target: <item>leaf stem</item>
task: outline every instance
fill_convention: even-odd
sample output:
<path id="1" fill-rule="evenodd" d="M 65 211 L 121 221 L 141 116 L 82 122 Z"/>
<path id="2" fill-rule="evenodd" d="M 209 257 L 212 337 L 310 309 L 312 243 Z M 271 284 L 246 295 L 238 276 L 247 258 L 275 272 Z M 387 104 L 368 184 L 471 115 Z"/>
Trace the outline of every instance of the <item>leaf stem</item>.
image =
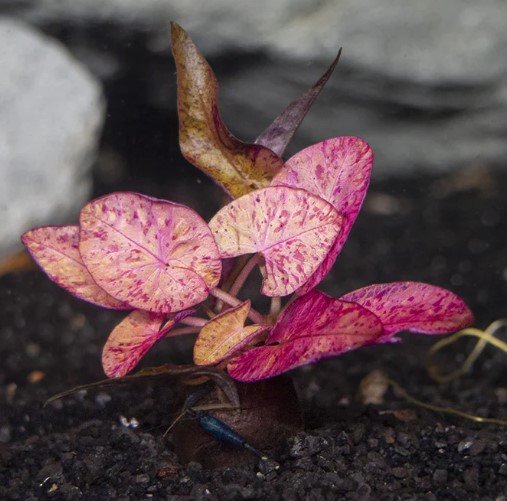
<path id="1" fill-rule="evenodd" d="M 269 317 L 274 321 L 275 321 L 279 314 L 281 309 L 281 297 L 279 296 L 275 296 L 277 297 L 272 297 L 271 301 Z"/>
<path id="2" fill-rule="evenodd" d="M 201 328 L 202 327 L 207 323 L 207 320 L 197 317 L 192 316 L 188 316 L 187 318 L 181 319 L 179 323 L 183 324 L 188 326 Z"/>
<path id="3" fill-rule="evenodd" d="M 231 287 L 229 293 L 233 296 L 237 296 L 241 289 L 245 283 L 248 277 L 257 264 L 261 263 L 261 255 L 257 253 L 252 256 L 247 262 L 236 278 Z"/>
<path id="4" fill-rule="evenodd" d="M 228 293 L 219 288 L 215 288 L 210 291 L 210 294 L 217 298 L 230 306 L 235 307 L 239 305 L 242 301 Z M 249 312 L 248 316 L 254 323 L 262 325 L 266 325 L 267 324 L 266 320 L 262 314 L 255 310 L 256 309 L 251 308 Z"/>
<path id="5" fill-rule="evenodd" d="M 194 326 L 190 326 L 186 327 L 178 328 L 176 329 L 170 330 L 166 336 L 167 338 L 172 337 L 183 335 L 198 333 L 201 329 L 200 327 Z"/>

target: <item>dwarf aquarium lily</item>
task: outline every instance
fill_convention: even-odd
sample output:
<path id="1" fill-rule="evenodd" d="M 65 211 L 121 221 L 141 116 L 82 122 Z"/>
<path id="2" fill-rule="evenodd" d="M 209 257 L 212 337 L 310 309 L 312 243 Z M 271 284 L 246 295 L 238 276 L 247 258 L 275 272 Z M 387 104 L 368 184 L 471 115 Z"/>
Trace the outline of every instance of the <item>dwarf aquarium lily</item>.
<path id="1" fill-rule="evenodd" d="M 172 46 L 177 69 L 180 146 L 184 157 L 218 183 L 231 199 L 207 223 L 190 207 L 132 192 L 113 193 L 89 202 L 81 211 L 78 225 L 40 227 L 26 232 L 21 239 L 29 252 L 49 278 L 78 298 L 104 308 L 129 311 L 106 341 L 102 356 L 103 369 L 109 378 L 120 378 L 132 371 L 150 348 L 163 338 L 197 334 L 193 351 L 194 365 L 218 368 L 237 381 L 249 383 L 271 378 L 303 365 L 369 345 L 393 343 L 401 330 L 430 335 L 449 334 L 471 325 L 474 316 L 461 298 L 444 288 L 417 282 L 399 282 L 370 285 L 335 298 L 316 289 L 335 263 L 348 238 L 365 198 L 373 165 L 373 151 L 364 139 L 341 135 L 307 147 L 284 162 L 282 156 L 286 146 L 338 62 L 338 57 L 312 88 L 295 101 L 251 144 L 236 139 L 223 124 L 218 108 L 218 84 L 213 71 L 182 27 L 172 24 Z M 263 278 L 260 294 L 271 298 L 271 308 L 264 313 L 253 309 L 251 299 L 238 299 L 244 285 L 254 269 L 259 268 Z"/>

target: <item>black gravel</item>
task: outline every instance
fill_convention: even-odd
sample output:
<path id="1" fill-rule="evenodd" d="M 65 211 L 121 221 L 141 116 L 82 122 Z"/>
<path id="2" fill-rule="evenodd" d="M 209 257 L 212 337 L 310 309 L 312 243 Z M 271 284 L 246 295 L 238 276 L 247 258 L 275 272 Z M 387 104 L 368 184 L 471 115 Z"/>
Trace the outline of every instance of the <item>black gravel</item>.
<path id="1" fill-rule="evenodd" d="M 100 350 L 108 332 L 122 314 L 95 309 L 70 297 L 33 270 L 0 278 L 0 499 L 135 499 L 158 498 L 185 499 L 461 499 L 507 500 L 507 430 L 412 407 L 392 391 L 387 391 L 382 405 L 364 407 L 357 399 L 359 381 L 373 370 L 382 369 L 418 398 L 439 405 L 449 405 L 481 415 L 507 418 L 506 356 L 488 347 L 471 373 L 452 383 L 437 385 L 427 377 L 423 357 L 433 339 L 407 335 L 403 344 L 365 349 L 294 372 L 306 414 L 307 430 L 288 441 L 279 457 L 280 469 L 275 472 L 264 464 L 208 472 L 195 462 L 183 467 L 173 452 L 170 439 L 162 436 L 176 411 L 174 386 L 155 383 L 79 394 L 43 407 L 46 398 L 73 385 L 101 379 Z M 323 289 L 336 295 L 368 283 L 404 279 L 422 280 L 446 286 L 463 296 L 475 311 L 479 327 L 506 315 L 507 281 L 507 176 L 494 171 L 475 169 L 443 179 L 423 178 L 373 183 L 366 206 L 332 276 L 323 285 Z M 145 365 L 184 360 L 189 346 L 165 341 L 148 356 Z M 458 364 L 471 345 L 465 341 L 449 350 L 447 364 Z M 175 188 L 163 184 L 146 187 L 144 193 L 168 195 Z M 205 205 L 198 190 L 186 190 L 196 198 L 194 206 Z M 137 184 L 135 178 L 125 181 L 126 186 Z M 216 200 L 206 205 L 211 211 Z"/>

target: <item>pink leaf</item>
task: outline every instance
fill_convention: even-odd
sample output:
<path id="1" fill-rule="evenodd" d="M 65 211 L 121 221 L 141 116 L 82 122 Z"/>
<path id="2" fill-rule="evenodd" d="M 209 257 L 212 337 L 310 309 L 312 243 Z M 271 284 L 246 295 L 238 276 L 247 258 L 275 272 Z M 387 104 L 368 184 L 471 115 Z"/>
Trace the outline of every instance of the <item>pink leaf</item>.
<path id="1" fill-rule="evenodd" d="M 374 342 L 382 335 L 382 326 L 377 317 L 361 306 L 332 298 L 318 291 L 312 291 L 296 300 L 281 314 L 266 343 L 280 343 L 255 348 L 244 353 L 230 363 L 228 367 L 229 375 L 238 380 L 248 382 L 273 377 L 296 367 L 349 351 Z"/>
<path id="2" fill-rule="evenodd" d="M 122 377 L 129 373 L 139 362 L 149 349 L 159 340 L 164 337 L 173 326 L 192 311 L 181 312 L 167 320 L 163 325 L 166 315 L 138 310 L 135 310 L 128 315 L 111 333 L 103 349 L 102 356 L 102 363 L 105 374 L 109 377 Z"/>
<path id="3" fill-rule="evenodd" d="M 194 211 L 184 206 L 131 193 L 114 193 L 91 202 L 81 211 L 80 251 L 84 262 L 97 283 L 110 294 L 136 308 L 161 313 L 180 311 L 203 301 L 211 288 L 215 287 L 220 277 L 221 265 L 218 251 L 209 227 Z"/>
<path id="4" fill-rule="evenodd" d="M 341 300 L 354 302 L 361 305 L 375 314 L 383 324 L 384 330 L 382 341 L 390 338 L 399 331 L 409 331 L 427 334 L 448 334 L 462 329 L 473 323 L 474 319 L 472 313 L 460 297 L 445 289 L 424 283 L 412 282 L 397 282 L 384 284 L 371 285 L 344 295 Z"/>
<path id="5" fill-rule="evenodd" d="M 233 257 L 244 254 L 262 252 L 266 262 L 266 272 L 263 284 L 262 293 L 268 296 L 288 295 L 308 280 L 328 253 L 341 229 L 342 218 L 332 206 L 322 199 L 303 190 L 284 187 L 271 187 L 250 193 L 232 202 L 220 210 L 209 223 L 223 258 Z"/>
<path id="6" fill-rule="evenodd" d="M 215 364 L 227 358 L 250 342 L 258 335 L 266 329 L 266 326 L 255 325 L 243 326 L 246 320 L 250 309 L 250 301 L 248 300 L 235 307 L 230 309 L 223 313 L 216 316 L 207 323 L 201 330 L 196 340 L 194 347 L 194 361 L 196 365 L 210 365 Z"/>
<path id="7" fill-rule="evenodd" d="M 332 74 L 341 56 L 341 48 L 336 57 L 326 71 L 313 86 L 298 98 L 291 103 L 259 136 L 256 140 L 256 143 L 267 147 L 277 154 L 281 156 L 309 110 Z"/>
<path id="8" fill-rule="evenodd" d="M 297 292 L 302 295 L 317 286 L 331 268 L 344 245 L 362 205 L 369 183 L 373 160 L 373 154 L 371 148 L 361 138 L 344 136 L 326 140 L 311 146 L 301 151 L 288 160 L 283 168 L 272 182 L 272 186 L 289 186 L 305 189 L 331 203 L 344 218 L 343 228 L 323 262 L 309 280 Z"/>
<path id="9" fill-rule="evenodd" d="M 129 306 L 114 298 L 97 285 L 82 261 L 78 248 L 79 238 L 79 226 L 47 226 L 33 229 L 25 233 L 21 238 L 28 251 L 36 262 L 48 276 L 51 280 L 67 290 L 76 297 L 105 308 L 118 309 L 130 309 Z"/>

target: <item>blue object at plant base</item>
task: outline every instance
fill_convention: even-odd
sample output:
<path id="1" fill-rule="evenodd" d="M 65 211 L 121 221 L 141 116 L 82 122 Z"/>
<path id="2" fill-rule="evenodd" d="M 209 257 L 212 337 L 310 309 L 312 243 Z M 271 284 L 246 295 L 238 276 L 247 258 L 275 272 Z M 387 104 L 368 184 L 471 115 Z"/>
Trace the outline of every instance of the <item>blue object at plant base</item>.
<path id="1" fill-rule="evenodd" d="M 268 458 L 252 446 L 240 435 L 223 422 L 207 413 L 200 411 L 195 411 L 189 408 L 189 413 L 195 417 L 198 421 L 203 430 L 210 434 L 219 441 L 228 443 L 232 445 L 243 447 L 258 457 L 263 460 L 267 460 Z"/>

